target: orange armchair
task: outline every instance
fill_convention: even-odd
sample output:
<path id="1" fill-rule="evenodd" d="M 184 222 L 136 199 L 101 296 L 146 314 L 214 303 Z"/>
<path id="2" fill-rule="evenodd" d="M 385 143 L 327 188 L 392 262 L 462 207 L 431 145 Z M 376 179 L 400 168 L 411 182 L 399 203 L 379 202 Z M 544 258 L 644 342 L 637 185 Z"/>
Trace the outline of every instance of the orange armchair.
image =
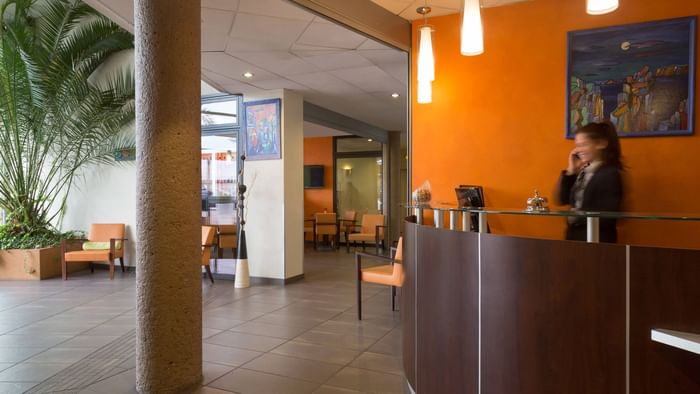
<path id="1" fill-rule="evenodd" d="M 110 279 L 114 279 L 114 260 L 118 258 L 123 272 L 125 271 L 123 259 L 124 253 L 125 231 L 125 224 L 91 224 L 88 239 L 76 239 L 63 240 L 61 244 L 61 258 L 62 274 L 63 280 L 67 280 L 67 263 L 76 262 L 90 262 L 91 272 L 94 272 L 93 262 L 100 261 L 105 261 L 109 262 L 109 267 Z M 69 244 L 80 241 L 82 250 L 69 251 Z"/>
<path id="2" fill-rule="evenodd" d="M 396 310 L 395 309 L 396 287 L 402 287 L 404 280 L 404 268 L 402 262 L 402 238 L 399 238 L 397 247 L 396 247 L 393 258 L 388 258 L 384 256 L 376 255 L 360 252 L 355 252 L 355 257 L 357 273 L 357 302 L 358 320 L 362 320 L 361 293 L 361 286 L 363 281 L 365 282 L 391 286 L 391 293 L 392 311 Z M 370 267 L 366 268 L 362 268 L 362 257 L 367 257 L 387 261 L 391 264 Z"/>
<path id="3" fill-rule="evenodd" d="M 362 242 L 363 252 L 365 247 L 365 242 L 374 241 L 376 249 L 376 253 L 379 254 L 379 244 L 382 243 L 382 249 L 384 249 L 384 230 L 386 227 L 384 224 L 384 214 L 364 214 L 362 218 L 361 225 L 347 226 L 345 231 L 347 252 L 350 253 L 350 241 L 354 242 L 352 247 L 356 247 L 357 240 L 358 241 Z M 359 232 L 352 232 L 354 228 L 359 228 Z"/>
<path id="4" fill-rule="evenodd" d="M 230 248 L 232 252 L 235 259 L 235 254 L 234 250 L 237 246 L 237 225 L 219 225 L 217 232 L 217 258 L 223 258 L 223 253 L 224 249 Z"/>
<path id="5" fill-rule="evenodd" d="M 216 228 L 212 226 L 202 226 L 202 244 L 201 265 L 205 267 L 206 272 L 211 282 L 214 283 L 213 275 L 212 275 L 210 267 L 210 263 L 214 238 L 216 234 Z"/>
<path id="6" fill-rule="evenodd" d="M 320 235 L 324 235 L 331 236 L 332 244 L 334 249 L 338 244 L 337 240 L 338 234 L 338 227 L 337 218 L 335 213 L 315 213 L 315 223 L 314 242 L 316 246 L 316 237 Z"/>

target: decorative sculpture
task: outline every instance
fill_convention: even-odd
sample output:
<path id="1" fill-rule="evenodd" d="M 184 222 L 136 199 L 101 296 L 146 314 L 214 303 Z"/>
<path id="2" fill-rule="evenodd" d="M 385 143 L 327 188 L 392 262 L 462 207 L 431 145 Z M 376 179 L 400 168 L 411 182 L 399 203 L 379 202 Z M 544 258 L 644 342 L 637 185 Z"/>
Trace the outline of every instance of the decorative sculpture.
<path id="1" fill-rule="evenodd" d="M 237 206 L 236 204 L 238 221 L 238 239 L 236 263 L 235 282 L 235 288 L 247 288 L 250 286 L 249 267 L 247 256 L 247 250 L 245 234 L 245 216 L 244 205 L 245 195 L 247 188 L 244 182 L 243 173 L 244 175 L 244 164 L 246 157 L 242 154 L 240 168 L 237 175 L 238 193 Z"/>

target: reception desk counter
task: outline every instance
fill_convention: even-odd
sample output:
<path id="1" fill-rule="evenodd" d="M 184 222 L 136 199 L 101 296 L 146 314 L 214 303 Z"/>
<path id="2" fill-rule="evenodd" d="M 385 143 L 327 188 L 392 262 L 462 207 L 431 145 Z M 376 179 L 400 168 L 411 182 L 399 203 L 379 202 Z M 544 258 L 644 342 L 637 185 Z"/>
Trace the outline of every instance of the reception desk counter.
<path id="1" fill-rule="evenodd" d="M 700 251 L 514 237 L 456 230 L 462 226 L 451 226 L 453 230 L 406 222 L 404 229 L 404 261 L 406 274 L 401 300 L 404 369 L 411 388 L 418 393 L 546 394 L 596 393 L 700 393 L 700 355 L 692 350 L 700 347 Z M 501 213 L 506 210 L 479 210 L 467 212 L 447 208 L 448 212 L 458 211 L 456 221 L 449 212 L 451 222 L 460 222 L 471 213 L 481 213 L 484 229 L 486 215 Z M 649 215 L 648 217 L 676 220 L 700 220 L 690 215 Z M 589 217 L 611 217 L 601 213 L 589 213 Z"/>

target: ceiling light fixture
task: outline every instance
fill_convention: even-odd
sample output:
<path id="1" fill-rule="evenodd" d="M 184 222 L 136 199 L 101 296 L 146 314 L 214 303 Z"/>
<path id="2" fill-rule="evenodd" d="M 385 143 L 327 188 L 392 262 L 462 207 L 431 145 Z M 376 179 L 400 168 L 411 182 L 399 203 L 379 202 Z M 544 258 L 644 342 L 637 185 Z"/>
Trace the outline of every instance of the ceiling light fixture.
<path id="1" fill-rule="evenodd" d="M 480 12 L 480 0 L 464 0 L 461 31 L 461 54 L 467 56 L 475 56 L 484 53 L 483 27 Z"/>
<path id="2" fill-rule="evenodd" d="M 398 98 L 400 95 L 397 93 L 392 93 L 391 96 L 393 98 Z"/>
<path id="3" fill-rule="evenodd" d="M 424 17 L 424 25 L 419 28 L 419 43 L 417 67 L 417 102 L 421 104 L 432 102 L 432 87 L 431 85 L 435 78 L 435 74 L 434 57 L 432 45 L 432 26 L 427 24 L 427 14 L 431 12 L 431 8 L 427 6 L 427 0 L 426 5 L 418 8 L 416 11 Z"/>
<path id="4" fill-rule="evenodd" d="M 242 74 L 245 78 L 251 78 L 255 75 L 254 74 L 248 71 Z"/>
<path id="5" fill-rule="evenodd" d="M 373 140 L 371 138 L 366 141 L 371 142 L 373 141 Z"/>
<path id="6" fill-rule="evenodd" d="M 586 12 L 591 15 L 600 15 L 612 12 L 618 8 L 619 4 L 619 0 L 587 0 L 586 5 Z"/>

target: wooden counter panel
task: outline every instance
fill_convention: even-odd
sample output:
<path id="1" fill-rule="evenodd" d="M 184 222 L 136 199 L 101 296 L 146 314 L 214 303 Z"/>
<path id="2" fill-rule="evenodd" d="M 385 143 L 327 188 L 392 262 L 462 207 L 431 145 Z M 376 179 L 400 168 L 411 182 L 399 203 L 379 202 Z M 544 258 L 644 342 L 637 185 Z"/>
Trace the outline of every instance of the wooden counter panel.
<path id="1" fill-rule="evenodd" d="M 557 241 L 489 235 L 483 235 L 481 240 L 482 322 L 482 394 L 518 393 L 522 394 L 601 393 L 620 394 L 625 392 L 625 323 L 626 319 L 625 292 L 625 247 L 618 245 Z"/>
<path id="2" fill-rule="evenodd" d="M 631 323 L 630 336 L 630 392 L 642 394 L 672 393 L 677 394 L 700 394 L 700 355 L 651 341 L 649 332 L 653 328 L 659 328 L 700 334 L 700 255 L 700 251 L 639 247 L 631 247 L 630 254 L 630 300 L 630 319 Z"/>
<path id="3" fill-rule="evenodd" d="M 417 335 L 419 339 L 416 350 L 417 362 L 417 389 L 419 393 L 477 393 L 478 387 L 478 280 L 478 234 L 444 230 L 421 226 L 418 230 L 417 269 L 416 282 L 417 300 Z"/>

